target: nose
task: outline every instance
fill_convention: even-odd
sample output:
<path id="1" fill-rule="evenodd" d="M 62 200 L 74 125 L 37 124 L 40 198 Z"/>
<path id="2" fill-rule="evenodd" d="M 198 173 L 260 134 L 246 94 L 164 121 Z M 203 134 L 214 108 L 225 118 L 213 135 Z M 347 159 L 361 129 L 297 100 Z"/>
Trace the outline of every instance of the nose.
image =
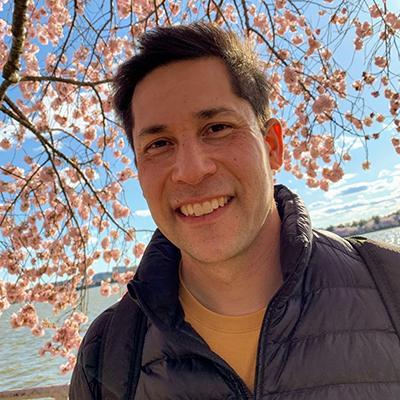
<path id="1" fill-rule="evenodd" d="M 217 168 L 215 162 L 202 144 L 197 144 L 192 141 L 189 143 L 181 144 L 177 150 L 175 162 L 172 173 L 172 181 L 176 183 L 184 183 L 192 185 L 198 184 L 207 177 L 215 173 Z"/>

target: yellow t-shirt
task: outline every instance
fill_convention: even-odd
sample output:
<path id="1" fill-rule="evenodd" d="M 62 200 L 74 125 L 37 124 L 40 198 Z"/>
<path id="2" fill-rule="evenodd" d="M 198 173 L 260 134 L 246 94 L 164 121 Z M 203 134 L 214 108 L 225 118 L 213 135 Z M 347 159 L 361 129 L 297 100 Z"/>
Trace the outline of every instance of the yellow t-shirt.
<path id="1" fill-rule="evenodd" d="M 253 391 L 256 365 L 256 359 L 259 335 L 266 307 L 254 313 L 237 316 L 227 316 L 216 313 L 204 307 L 188 290 L 180 278 L 180 285 L 179 296 L 185 315 L 185 319 L 207 343 L 213 351 L 226 361 L 237 373 L 243 380 L 249 389 Z"/>

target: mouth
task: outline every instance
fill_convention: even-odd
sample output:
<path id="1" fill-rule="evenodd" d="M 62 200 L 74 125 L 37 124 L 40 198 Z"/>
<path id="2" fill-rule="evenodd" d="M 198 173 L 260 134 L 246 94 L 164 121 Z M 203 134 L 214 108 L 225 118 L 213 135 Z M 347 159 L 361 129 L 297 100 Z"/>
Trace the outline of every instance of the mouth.
<path id="1" fill-rule="evenodd" d="M 205 215 L 211 214 L 224 207 L 234 198 L 231 196 L 219 196 L 200 203 L 191 203 L 185 204 L 176 209 L 176 212 L 182 216 L 187 217 L 201 217 Z"/>

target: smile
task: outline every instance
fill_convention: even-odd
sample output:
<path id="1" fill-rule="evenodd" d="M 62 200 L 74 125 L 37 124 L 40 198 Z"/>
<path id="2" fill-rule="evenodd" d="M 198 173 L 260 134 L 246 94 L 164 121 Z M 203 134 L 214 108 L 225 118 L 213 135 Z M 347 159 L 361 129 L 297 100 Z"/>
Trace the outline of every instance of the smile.
<path id="1" fill-rule="evenodd" d="M 206 201 L 201 203 L 186 204 L 180 207 L 179 210 L 183 215 L 188 216 L 194 216 L 198 217 L 204 215 L 212 213 L 216 209 L 223 207 L 229 202 L 230 198 L 229 196 L 221 196 Z"/>

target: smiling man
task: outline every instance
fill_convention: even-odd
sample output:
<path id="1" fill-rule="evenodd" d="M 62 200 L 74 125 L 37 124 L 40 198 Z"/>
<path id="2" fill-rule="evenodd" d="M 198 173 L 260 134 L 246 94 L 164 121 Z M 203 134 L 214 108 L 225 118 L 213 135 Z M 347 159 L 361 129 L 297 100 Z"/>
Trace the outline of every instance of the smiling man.
<path id="1" fill-rule="evenodd" d="M 142 37 L 140 52 L 120 67 L 115 80 L 115 105 L 134 151 L 140 184 L 158 228 L 144 255 L 135 278 L 128 286 L 128 293 L 120 303 L 105 312 L 92 324 L 81 347 L 70 390 L 70 399 L 213 399 L 336 400 L 377 399 L 394 400 L 400 398 L 400 347 L 393 320 L 365 263 L 349 242 L 332 234 L 313 231 L 305 207 L 297 196 L 281 185 L 274 187 L 273 174 L 282 165 L 282 130 L 279 121 L 270 117 L 268 100 L 269 86 L 250 47 L 216 26 L 197 23 L 187 26 L 158 28 Z M 388 258 L 400 260 L 393 250 Z"/>

